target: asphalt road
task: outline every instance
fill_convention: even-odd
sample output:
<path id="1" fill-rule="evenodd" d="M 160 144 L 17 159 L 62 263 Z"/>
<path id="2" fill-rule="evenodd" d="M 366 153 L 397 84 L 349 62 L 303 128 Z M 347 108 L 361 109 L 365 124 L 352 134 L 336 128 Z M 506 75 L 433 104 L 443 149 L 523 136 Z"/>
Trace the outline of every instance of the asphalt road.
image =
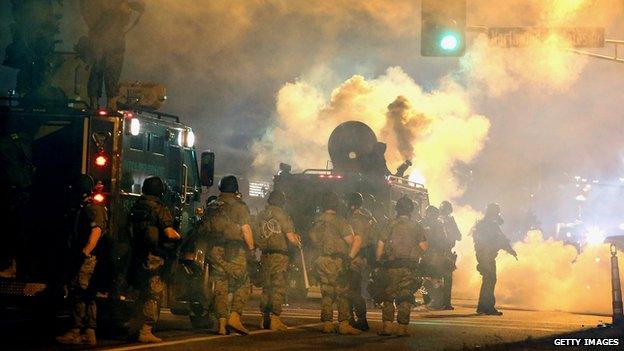
<path id="1" fill-rule="evenodd" d="M 249 336 L 236 335 L 219 336 L 210 330 L 193 330 L 186 316 L 174 316 L 168 311 L 163 311 L 156 334 L 164 339 L 164 343 L 145 345 L 128 342 L 125 336 L 108 335 L 100 336 L 97 349 L 106 350 L 287 350 L 340 350 L 345 349 L 368 350 L 481 350 L 490 348 L 504 350 L 528 350 L 573 349 L 566 346 L 555 346 L 554 338 L 575 335 L 580 338 L 590 335 L 602 338 L 617 338 L 620 346 L 603 346 L 598 349 L 611 350 L 624 350 L 624 336 L 621 329 L 596 328 L 601 324 L 610 322 L 610 317 L 559 312 L 504 310 L 504 316 L 477 316 L 471 307 L 458 307 L 453 311 L 429 311 L 418 307 L 412 312 L 411 337 L 381 337 L 376 334 L 381 327 L 381 313 L 377 308 L 369 311 L 371 330 L 358 336 L 324 335 L 320 331 L 318 300 L 311 300 L 285 308 L 283 319 L 292 328 L 285 332 L 274 332 L 258 329 L 259 312 L 251 309 L 245 312 L 244 321 L 252 332 Z M 32 335 L 21 342 L 5 344 L 9 349 L 22 350 L 41 350 L 62 349 L 50 339 L 38 340 Z M 580 350 L 594 350 L 596 347 L 579 347 Z M 252 300 L 250 307 L 256 305 Z"/>

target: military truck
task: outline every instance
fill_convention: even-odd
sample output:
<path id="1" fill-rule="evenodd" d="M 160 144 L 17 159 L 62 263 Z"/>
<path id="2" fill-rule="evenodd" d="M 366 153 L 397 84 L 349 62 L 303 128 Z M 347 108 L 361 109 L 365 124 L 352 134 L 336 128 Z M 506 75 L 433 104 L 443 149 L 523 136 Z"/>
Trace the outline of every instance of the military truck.
<path id="1" fill-rule="evenodd" d="M 301 233 L 304 246 L 309 248 L 307 232 L 311 227 L 314 219 L 319 212 L 323 193 L 333 191 L 342 196 L 352 192 L 359 192 L 363 195 L 365 207 L 381 222 L 393 216 L 396 200 L 405 195 L 411 198 L 417 205 L 415 216 L 422 216 L 429 203 L 428 191 L 424 185 L 411 181 L 403 175 L 411 163 L 407 161 L 394 174 L 387 168 L 384 154 L 387 145 L 378 141 L 373 130 L 363 122 L 355 121 L 348 121 L 337 126 L 330 135 L 328 143 L 328 150 L 332 166 L 324 169 L 306 169 L 298 173 L 293 173 L 290 165 L 282 163 L 278 174 L 273 178 L 273 189 L 285 192 L 287 199 L 287 210 L 293 219 L 297 231 Z M 301 274 L 295 273 L 291 282 L 291 292 L 297 290 L 302 293 Z M 294 272 L 300 271 L 301 266 L 292 267 Z"/>
<path id="2" fill-rule="evenodd" d="M 17 273 L 15 278 L 0 280 L 0 302 L 2 306 L 14 305 L 31 306 L 36 301 L 52 306 L 58 304 L 64 293 L 67 244 L 71 230 L 68 226 L 67 208 L 68 186 L 80 174 L 89 174 L 97 184 L 93 199 L 105 205 L 108 211 L 108 228 L 101 242 L 106 252 L 95 275 L 101 302 L 125 305 L 132 300 L 132 294 L 125 281 L 129 260 L 129 210 L 141 193 L 141 184 L 146 177 L 153 175 L 161 177 L 166 184 L 165 201 L 174 215 L 177 228 L 183 237 L 189 234 L 196 220 L 203 186 L 209 187 L 213 184 L 214 164 L 214 153 L 202 152 L 200 170 L 194 145 L 195 137 L 192 129 L 180 121 L 179 117 L 148 108 L 143 105 L 119 104 L 119 110 L 91 109 L 81 101 L 43 101 L 8 97 L 1 100 L 0 119 L 5 127 L 2 132 L 3 143 L 19 142 L 25 153 L 30 178 L 29 185 L 23 189 L 28 200 L 23 206 L 27 215 L 18 231 L 11 234 L 19 236 L 15 254 Z M 197 323 L 197 316 L 206 315 L 200 310 L 206 307 L 188 291 L 189 279 L 205 279 L 199 284 L 207 287 L 207 274 L 201 253 L 188 254 L 174 261 L 165 306 L 178 313 L 188 313 L 193 309 L 192 320 Z M 160 95 L 161 87 L 147 84 L 135 89 L 134 93 Z M 18 168 L 18 164 L 2 166 Z"/>

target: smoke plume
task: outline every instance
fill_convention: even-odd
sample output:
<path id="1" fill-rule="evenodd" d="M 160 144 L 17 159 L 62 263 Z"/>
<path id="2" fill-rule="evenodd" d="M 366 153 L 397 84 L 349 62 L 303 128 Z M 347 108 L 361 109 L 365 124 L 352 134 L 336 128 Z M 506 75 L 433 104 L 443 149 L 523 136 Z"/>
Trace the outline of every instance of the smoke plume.
<path id="1" fill-rule="evenodd" d="M 491 46 L 486 35 L 468 32 L 468 50 L 464 59 L 419 57 L 419 1 L 407 0 L 282 1 L 192 0 L 160 0 L 148 2 L 138 26 L 129 33 L 122 80 L 154 80 L 168 86 L 166 111 L 177 114 L 196 130 L 198 149 L 212 148 L 217 154 L 217 172 L 271 177 L 280 162 L 289 162 L 297 169 L 327 166 L 327 138 L 337 123 L 358 119 L 370 125 L 380 139 L 388 143 L 387 157 L 393 169 L 411 155 L 414 165 L 408 172 L 413 179 L 425 179 L 433 204 L 452 199 L 465 238 L 458 246 L 460 258 L 455 287 L 458 295 L 474 297 L 479 290 L 471 239 L 466 236 L 486 202 L 500 201 L 507 216 L 533 206 L 547 217 L 565 204 L 559 201 L 529 205 L 533 195 L 544 197 L 558 188 L 537 189 L 535 178 L 545 184 L 565 172 L 588 171 L 621 177 L 623 144 L 620 101 L 624 100 L 624 86 L 620 65 L 569 54 L 570 43 L 555 36 L 523 48 L 505 49 Z M 609 282 L 605 247 L 588 248 L 580 257 L 561 243 L 533 235 L 515 245 L 520 256 L 519 263 L 502 253 L 499 259 L 499 303 L 540 308 L 608 311 Z M 621 39 L 624 28 L 624 6 L 620 0 L 468 0 L 468 22 L 472 26 L 605 26 L 607 36 Z M 63 1 L 63 50 L 70 50 L 79 36 L 86 34 L 75 0 Z M 10 40 L 9 2 L 0 2 L 0 41 L 6 46 Z M 15 72 L 0 66 L 1 91 L 14 87 Z M 544 237 L 553 233 L 546 227 Z"/>
<path id="2" fill-rule="evenodd" d="M 325 167 L 327 163 L 327 141 L 332 130 L 340 123 L 350 120 L 362 121 L 370 126 L 382 141 L 388 144 L 386 156 L 390 168 L 394 169 L 406 159 L 413 159 L 414 170 L 430 180 L 427 184 L 435 202 L 460 196 L 461 186 L 453 175 L 453 166 L 459 161 L 468 163 L 476 157 L 483 146 L 486 139 L 489 123 L 486 118 L 474 112 L 465 90 L 455 82 L 447 81 L 436 91 L 426 92 L 399 67 L 391 67 L 382 76 L 368 80 L 361 76 L 354 76 L 344 82 L 332 91 L 328 99 L 315 87 L 304 81 L 286 84 L 277 94 L 277 123 L 253 148 L 256 158 L 253 165 L 260 171 L 272 172 L 280 161 L 290 163 L 297 169 Z"/>
<path id="3" fill-rule="evenodd" d="M 567 52 L 574 45 L 553 34 L 544 41 L 530 41 L 526 47 L 511 49 L 495 48 L 484 34 L 473 37 L 466 55 L 460 62 L 459 69 L 439 79 L 435 88 L 424 89 L 400 67 L 391 67 L 382 75 L 369 79 L 357 74 L 328 90 L 316 82 L 328 82 L 340 73 L 324 71 L 326 78 L 304 73 L 299 79 L 284 85 L 277 94 L 275 123 L 253 147 L 256 157 L 252 166 L 261 173 L 274 169 L 279 161 L 291 163 L 297 169 L 327 166 L 326 144 L 330 131 L 340 123 L 349 120 L 358 120 L 369 124 L 381 140 L 388 143 L 387 157 L 390 168 L 394 168 L 405 159 L 413 159 L 412 179 L 425 180 L 434 205 L 445 199 L 461 201 L 465 187 L 456 174 L 457 166 L 474 163 L 487 144 L 491 122 L 478 111 L 482 101 L 498 99 L 500 104 L 509 102 L 514 94 L 555 96 L 568 93 L 581 78 L 590 60 Z M 527 308 L 589 312 L 608 312 L 610 307 L 609 249 L 604 245 L 589 246 L 579 255 L 574 247 L 552 239 L 545 239 L 543 233 L 534 231 L 514 245 L 521 259 L 517 262 L 507 254 L 501 254 L 498 263 L 499 280 L 496 297 L 501 305 Z M 613 12 L 606 6 L 597 6 L 589 1 L 510 1 L 504 5 L 516 9 L 503 25 L 563 26 L 587 24 L 591 14 L 602 13 L 605 19 L 613 19 Z M 481 278 L 477 272 L 472 240 L 468 233 L 481 214 L 468 205 L 456 206 L 456 217 L 465 238 L 458 245 L 458 269 L 456 273 L 455 296 L 477 298 Z M 493 19 L 494 6 L 476 1 L 469 18 Z M 507 178 L 507 186 L 514 187 L 513 167 L 499 157 L 495 167 Z M 529 14 L 528 21 L 518 21 L 520 13 Z"/>

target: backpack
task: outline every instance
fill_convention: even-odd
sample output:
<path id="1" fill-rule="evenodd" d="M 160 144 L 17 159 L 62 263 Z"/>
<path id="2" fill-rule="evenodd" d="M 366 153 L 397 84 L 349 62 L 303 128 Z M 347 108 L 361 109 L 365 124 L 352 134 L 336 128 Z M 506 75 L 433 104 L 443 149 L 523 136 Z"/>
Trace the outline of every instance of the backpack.
<path id="1" fill-rule="evenodd" d="M 386 254 L 389 260 L 416 260 L 420 257 L 418 244 L 416 236 L 416 226 L 410 220 L 404 219 L 399 219 L 392 222 L 390 226 L 390 232 L 385 247 Z"/>
<path id="2" fill-rule="evenodd" d="M 348 245 L 340 234 L 341 232 L 338 227 L 333 221 L 321 218 L 318 218 L 315 222 L 310 231 L 310 238 L 315 246 L 320 249 L 320 255 L 348 255 Z"/>
<path id="3" fill-rule="evenodd" d="M 229 215 L 229 204 L 219 200 L 211 202 L 207 207 L 202 222 L 201 231 L 209 242 L 213 244 L 221 244 L 225 241 L 243 241 L 239 225 L 231 219 Z"/>
<path id="4" fill-rule="evenodd" d="M 261 249 L 280 249 L 277 247 L 273 247 L 279 239 L 277 236 L 281 235 L 283 240 L 282 226 L 274 215 L 272 209 L 266 209 L 260 213 L 254 225 L 255 243 Z"/>
<path id="5" fill-rule="evenodd" d="M 145 249 L 149 252 L 157 249 L 160 237 L 160 230 L 153 224 L 155 223 L 153 210 L 147 200 L 139 199 L 132 208 L 130 213 L 131 231 L 131 237 L 135 248 L 140 248 Z"/>

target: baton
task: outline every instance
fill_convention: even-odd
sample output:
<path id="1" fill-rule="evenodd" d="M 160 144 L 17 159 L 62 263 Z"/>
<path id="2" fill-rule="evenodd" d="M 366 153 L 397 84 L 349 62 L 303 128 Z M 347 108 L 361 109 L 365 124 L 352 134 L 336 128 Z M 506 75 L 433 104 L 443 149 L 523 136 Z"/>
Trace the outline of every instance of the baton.
<path id="1" fill-rule="evenodd" d="M 299 246 L 300 255 L 302 264 L 303 275 L 304 281 L 304 285 L 306 289 L 306 290 L 310 288 L 310 285 L 307 270 L 306 263 L 302 246 Z"/>

